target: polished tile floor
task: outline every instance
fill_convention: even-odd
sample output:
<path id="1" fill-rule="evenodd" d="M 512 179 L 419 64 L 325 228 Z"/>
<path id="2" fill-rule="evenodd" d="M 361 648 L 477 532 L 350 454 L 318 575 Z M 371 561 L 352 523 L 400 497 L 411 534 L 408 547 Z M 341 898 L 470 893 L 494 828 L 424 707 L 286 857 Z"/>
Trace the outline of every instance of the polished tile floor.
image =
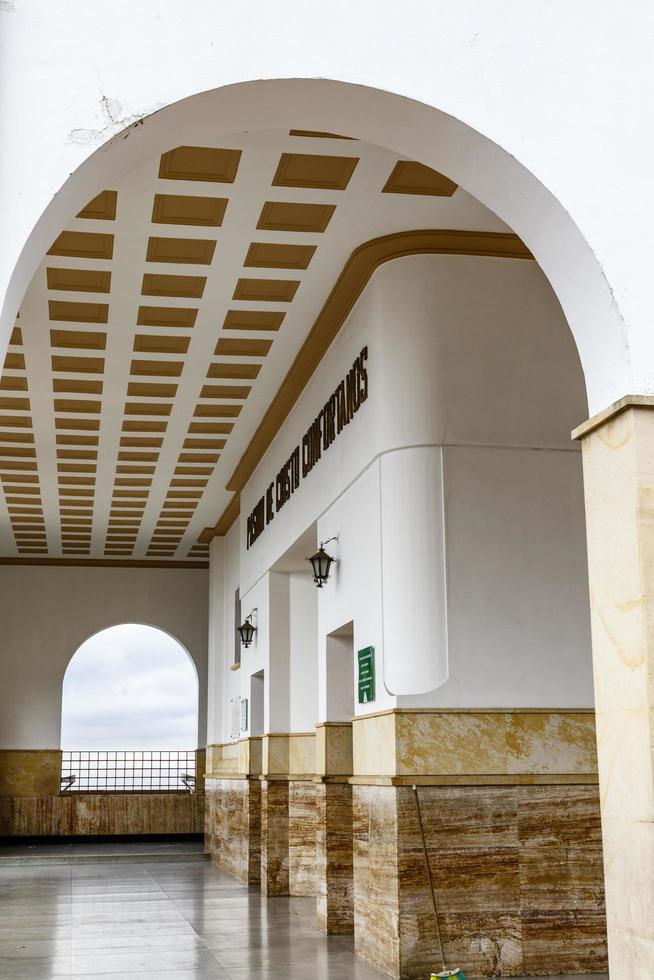
<path id="1" fill-rule="evenodd" d="M 151 862 L 146 858 L 128 863 L 106 863 L 5 865 L 0 862 L 0 977 L 4 980 L 49 980 L 53 978 L 87 977 L 96 980 L 218 980 L 379 980 L 382 975 L 354 957 L 352 937 L 324 937 L 314 928 L 315 903 L 312 899 L 280 898 L 266 900 L 209 864 L 197 861 Z"/>

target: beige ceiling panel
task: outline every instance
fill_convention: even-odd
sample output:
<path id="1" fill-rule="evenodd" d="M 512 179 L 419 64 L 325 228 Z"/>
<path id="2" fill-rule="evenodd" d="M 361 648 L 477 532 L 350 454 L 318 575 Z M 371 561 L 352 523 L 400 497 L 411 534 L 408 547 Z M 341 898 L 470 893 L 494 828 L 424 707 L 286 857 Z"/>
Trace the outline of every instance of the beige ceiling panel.
<path id="1" fill-rule="evenodd" d="M 197 308 L 166 307 L 152 306 L 140 306 L 138 311 L 137 324 L 143 326 L 193 328 L 197 317 Z"/>
<path id="2" fill-rule="evenodd" d="M 114 235 L 110 234 L 73 231 L 64 231 L 59 236 L 48 251 L 49 255 L 76 257 L 87 259 L 101 259 L 110 260 L 113 256 Z"/>
<path id="3" fill-rule="evenodd" d="M 145 335 L 137 334 L 134 339 L 133 350 L 137 353 L 185 354 L 187 353 L 190 341 L 190 337 L 180 336 Z"/>
<path id="4" fill-rule="evenodd" d="M 303 270 L 307 269 L 316 250 L 316 246 L 312 245 L 253 242 L 249 246 L 244 263 L 245 267 Z"/>
<path id="5" fill-rule="evenodd" d="M 457 184 L 442 174 L 416 161 L 398 161 L 381 192 L 386 193 L 451 197 L 457 189 Z"/>
<path id="6" fill-rule="evenodd" d="M 47 277 L 47 287 L 51 290 L 109 293 L 111 285 L 111 271 L 67 268 L 54 268 L 48 267 L 46 271 Z"/>
<path id="7" fill-rule="evenodd" d="M 202 276 L 191 276 L 156 274 L 145 273 L 143 277 L 141 294 L 149 296 L 193 298 L 202 299 L 207 277 Z"/>
<path id="8" fill-rule="evenodd" d="M 148 262 L 164 262 L 180 264 L 191 264 L 210 265 L 213 258 L 216 244 L 215 240 L 162 237 L 149 237 L 146 256 Z"/>
<path id="9" fill-rule="evenodd" d="M 231 149 L 190 146 L 179 146 L 163 154 L 160 161 L 159 177 L 163 179 L 171 179 L 231 183 L 235 180 L 242 152 L 240 149 Z"/>
<path id="10" fill-rule="evenodd" d="M 215 355 L 265 357 L 268 353 L 272 345 L 272 341 L 267 339 L 235 338 L 220 338 L 214 352 Z"/>
<path id="11" fill-rule="evenodd" d="M 178 225 L 205 226 L 217 227 L 221 226 L 229 199 L 186 195 L 155 194 L 151 223 Z"/>
<path id="12" fill-rule="evenodd" d="M 285 316 L 285 312 L 262 310 L 251 311 L 247 310 L 228 310 L 223 325 L 223 330 L 250 330 L 273 331 L 279 330 Z"/>
<path id="13" fill-rule="evenodd" d="M 100 323 L 104 324 L 108 322 L 108 314 L 109 308 L 108 304 L 102 303 L 78 302 L 58 300 L 48 300 L 49 320 L 88 323 Z"/>
<path id="14" fill-rule="evenodd" d="M 106 332 L 76 330 L 50 329 L 50 343 L 53 348 L 74 349 L 102 350 L 106 350 Z"/>
<path id="15" fill-rule="evenodd" d="M 345 190 L 352 175 L 359 161 L 358 157 L 348 157 L 312 154 L 284 153 L 281 157 L 272 182 L 274 186 L 312 188 L 335 190 Z"/>
<path id="16" fill-rule="evenodd" d="M 295 280 L 240 278 L 236 285 L 233 296 L 234 300 L 266 302 L 292 302 L 301 281 Z"/>
<path id="17" fill-rule="evenodd" d="M 99 194 L 92 200 L 78 213 L 77 217 L 82 218 L 98 220 L 115 220 L 117 204 L 117 191 L 105 190 Z"/>

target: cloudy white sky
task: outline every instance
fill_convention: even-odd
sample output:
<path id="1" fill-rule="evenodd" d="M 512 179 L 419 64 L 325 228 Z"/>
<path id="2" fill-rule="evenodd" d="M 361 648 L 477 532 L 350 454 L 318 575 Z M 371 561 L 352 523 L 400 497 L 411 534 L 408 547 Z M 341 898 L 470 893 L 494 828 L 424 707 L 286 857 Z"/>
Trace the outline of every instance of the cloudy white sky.
<path id="1" fill-rule="evenodd" d="M 65 676 L 63 688 L 62 749 L 194 749 L 197 745 L 197 681 L 194 666 L 183 648 L 167 634 L 147 626 L 128 624 L 109 628 L 87 640 L 73 657 Z"/>

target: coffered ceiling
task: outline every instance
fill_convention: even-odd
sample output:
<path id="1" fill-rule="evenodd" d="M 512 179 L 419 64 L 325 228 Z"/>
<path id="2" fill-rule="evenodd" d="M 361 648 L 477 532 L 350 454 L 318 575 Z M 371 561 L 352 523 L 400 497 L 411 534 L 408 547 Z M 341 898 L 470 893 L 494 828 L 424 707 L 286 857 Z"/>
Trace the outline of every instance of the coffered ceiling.
<path id="1" fill-rule="evenodd" d="M 197 145 L 175 147 L 97 195 L 59 234 L 35 275 L 22 304 L 0 380 L 0 560 L 207 562 L 208 546 L 197 541 L 204 528 L 213 524 L 231 501 L 230 479 L 353 250 L 375 237 L 409 229 L 457 229 L 507 233 L 506 226 L 446 177 L 384 149 L 330 134 L 295 131 L 242 134 L 215 142 L 198 133 Z"/>

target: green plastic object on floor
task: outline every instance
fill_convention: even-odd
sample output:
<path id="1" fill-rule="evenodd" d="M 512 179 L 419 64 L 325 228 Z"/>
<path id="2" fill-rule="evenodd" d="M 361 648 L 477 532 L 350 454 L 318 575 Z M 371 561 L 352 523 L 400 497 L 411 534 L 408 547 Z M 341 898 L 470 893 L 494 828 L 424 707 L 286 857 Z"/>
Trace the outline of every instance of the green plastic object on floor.
<path id="1" fill-rule="evenodd" d="M 464 972 L 458 969 L 451 970 L 450 968 L 437 973 L 431 973 L 430 980 L 438 980 L 438 978 L 450 978 L 450 980 L 466 980 Z"/>

